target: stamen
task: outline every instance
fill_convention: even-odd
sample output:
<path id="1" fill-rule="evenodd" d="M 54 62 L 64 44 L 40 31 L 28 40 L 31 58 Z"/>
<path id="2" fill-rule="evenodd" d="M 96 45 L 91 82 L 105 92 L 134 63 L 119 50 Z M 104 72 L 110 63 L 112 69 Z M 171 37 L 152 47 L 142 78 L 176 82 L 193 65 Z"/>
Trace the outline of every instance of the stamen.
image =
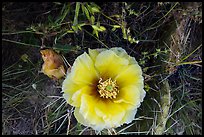
<path id="1" fill-rule="evenodd" d="M 116 83 L 116 80 L 112 81 L 111 78 L 108 79 L 102 82 L 102 78 L 99 79 L 99 84 L 97 85 L 99 94 L 101 95 L 99 96 L 105 98 L 109 98 L 113 99 L 111 98 L 116 98 L 116 97 L 119 92 L 118 87 Z"/>

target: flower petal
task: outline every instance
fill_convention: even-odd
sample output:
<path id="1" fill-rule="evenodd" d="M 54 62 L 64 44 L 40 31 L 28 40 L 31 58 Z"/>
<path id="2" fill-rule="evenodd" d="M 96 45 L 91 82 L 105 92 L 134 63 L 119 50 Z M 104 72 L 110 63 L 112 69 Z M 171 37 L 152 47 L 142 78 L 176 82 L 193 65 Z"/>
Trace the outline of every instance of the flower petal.
<path id="1" fill-rule="evenodd" d="M 103 78 L 106 79 L 110 77 L 114 78 L 117 74 L 121 72 L 126 65 L 128 65 L 128 60 L 124 58 L 122 58 L 114 53 L 112 50 L 105 50 L 107 51 L 102 51 L 96 58 L 96 60 L 95 65 L 98 71 Z"/>
<path id="2" fill-rule="evenodd" d="M 128 124 L 133 121 L 135 116 L 137 112 L 137 109 L 133 109 L 133 110 L 126 111 L 126 113 L 121 122 L 124 123 Z"/>
<path id="3" fill-rule="evenodd" d="M 80 55 L 75 61 L 71 70 L 71 74 L 70 75 L 72 80 L 76 83 L 83 83 L 91 85 L 94 83 L 92 82 L 99 78 L 98 73 L 95 68 L 94 65 L 94 64 L 92 60 L 88 54 L 87 53 L 83 53 L 85 54 Z"/>
<path id="4" fill-rule="evenodd" d="M 88 49 L 89 55 L 93 61 L 94 62 L 95 62 L 97 55 L 98 57 L 99 51 L 98 50 Z"/>
<path id="5" fill-rule="evenodd" d="M 101 98 L 99 98 L 87 95 L 83 95 L 82 97 L 80 109 L 79 111 L 83 118 L 86 123 L 87 121 L 87 124 L 96 130 L 96 127 L 94 126 L 98 126 L 97 129 L 97 130 L 105 128 L 108 128 L 115 127 L 122 124 L 121 121 L 123 118 L 125 114 L 125 108 L 121 107 L 121 105 L 114 103 L 110 100 L 109 101 L 107 100 L 105 101 Z"/>
<path id="6" fill-rule="evenodd" d="M 81 103 L 81 96 L 86 94 L 87 95 L 92 94 L 93 90 L 90 86 L 85 86 L 87 87 L 82 87 L 84 88 L 80 89 L 73 94 L 71 99 L 72 99 L 73 102 L 70 104 L 76 107 L 80 107 Z"/>
<path id="7" fill-rule="evenodd" d="M 125 114 L 125 108 L 124 108 L 119 104 L 115 103 L 110 100 L 103 101 L 105 100 L 102 99 L 97 102 L 97 107 L 95 107 L 95 111 L 98 116 L 102 117 L 105 122 L 107 128 L 115 127 L 119 125 L 121 125 L 121 121 L 123 117 Z"/>
<path id="8" fill-rule="evenodd" d="M 80 111 L 80 108 L 75 108 L 74 115 L 78 122 L 86 126 L 92 127 L 94 129 L 98 131 L 100 131 L 105 127 L 105 123 L 103 122 L 102 122 L 99 124 L 94 124 L 96 125 L 90 124 L 90 122 L 89 121 L 85 119 L 83 115 Z"/>
<path id="9" fill-rule="evenodd" d="M 63 96 L 66 100 L 68 103 L 72 104 L 73 101 L 71 99 L 73 94 L 77 91 L 85 86 L 84 84 L 80 85 L 73 82 L 70 76 L 70 74 L 68 74 L 66 79 L 63 81 L 62 88 L 63 94 L 64 92 Z"/>
<path id="10" fill-rule="evenodd" d="M 92 90 L 93 92 L 93 87 L 88 85 L 84 83 L 75 83 L 71 78 L 69 74 L 68 74 L 66 79 L 63 82 L 62 86 L 63 96 L 69 104 L 74 105 L 72 106 L 78 107 L 80 104 L 80 97 L 82 93 L 85 94 L 91 94 Z"/>
<path id="11" fill-rule="evenodd" d="M 83 117 L 89 126 L 95 125 L 92 127 L 95 129 L 94 126 L 99 125 L 101 126 L 101 129 L 104 128 L 105 124 L 104 126 L 104 122 L 103 119 L 96 114 L 94 110 L 94 107 L 95 109 L 97 102 L 98 104 L 98 98 L 90 95 L 83 95 L 81 98 L 81 103 L 79 111 L 80 114 L 84 116 Z"/>
<path id="12" fill-rule="evenodd" d="M 139 89 L 138 87 L 131 85 L 126 87 L 125 87 L 121 89 L 120 88 L 119 94 L 118 94 L 116 99 L 114 99 L 114 102 L 117 103 L 122 103 L 122 102 L 132 105 L 127 107 L 130 109 L 131 107 L 131 109 L 134 108 L 138 108 L 140 106 L 140 102 L 144 101 L 140 99 L 142 98 L 140 97 L 144 97 L 140 95 L 143 94 L 144 94 L 143 91 L 143 89 Z"/>
<path id="13" fill-rule="evenodd" d="M 136 60 L 134 60 L 136 59 L 128 55 L 126 51 L 120 47 L 115 47 L 110 49 L 110 50 L 114 51 L 116 54 L 122 58 L 124 58 L 128 59 L 129 63 L 129 65 L 134 64 L 138 64 Z"/>
<path id="14" fill-rule="evenodd" d="M 146 92 L 143 88 L 140 94 L 140 99 L 142 103 L 143 101 L 143 100 L 146 95 Z"/>
<path id="15" fill-rule="evenodd" d="M 86 126 L 91 126 L 88 124 L 90 123 L 86 121 L 83 116 L 80 112 L 79 110 L 81 109 L 78 107 L 76 107 L 74 111 L 74 115 L 78 122 Z"/>
<path id="16" fill-rule="evenodd" d="M 105 48 L 102 48 L 98 49 L 88 49 L 89 56 L 90 56 L 94 63 L 96 61 L 96 57 L 97 57 L 99 53 L 106 50 Z"/>
<path id="17" fill-rule="evenodd" d="M 125 68 L 119 73 L 118 74 L 115 78 L 115 81 L 116 79 L 118 86 L 119 84 L 119 88 L 122 88 L 126 86 L 133 85 L 140 86 L 138 87 L 143 88 L 143 82 L 142 71 L 139 65 L 137 64 L 133 64 L 135 65 L 130 65 Z"/>

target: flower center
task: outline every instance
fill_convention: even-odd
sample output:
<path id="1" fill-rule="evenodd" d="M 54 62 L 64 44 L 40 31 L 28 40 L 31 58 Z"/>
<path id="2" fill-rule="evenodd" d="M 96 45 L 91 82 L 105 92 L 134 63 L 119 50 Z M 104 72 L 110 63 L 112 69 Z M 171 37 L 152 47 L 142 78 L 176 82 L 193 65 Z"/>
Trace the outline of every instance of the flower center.
<path id="1" fill-rule="evenodd" d="M 110 78 L 102 82 L 102 78 L 100 78 L 100 79 L 97 86 L 98 87 L 98 91 L 100 95 L 100 97 L 107 98 L 112 98 L 110 99 L 115 98 L 116 98 L 116 96 L 119 92 L 118 87 L 116 83 L 116 80 L 112 81 L 112 79 Z"/>

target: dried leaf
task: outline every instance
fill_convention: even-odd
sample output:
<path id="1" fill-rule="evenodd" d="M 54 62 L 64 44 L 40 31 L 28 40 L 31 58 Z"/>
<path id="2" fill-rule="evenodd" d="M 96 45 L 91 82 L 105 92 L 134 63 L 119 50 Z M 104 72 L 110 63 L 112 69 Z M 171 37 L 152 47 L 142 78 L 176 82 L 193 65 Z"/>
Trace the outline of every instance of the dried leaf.
<path id="1" fill-rule="evenodd" d="M 45 49 L 40 51 L 42 56 L 42 58 L 44 62 L 44 64 L 42 66 L 42 72 L 49 77 L 55 79 L 59 79 L 65 76 L 65 71 L 66 73 L 63 60 L 61 56 L 53 50 L 51 49 Z"/>

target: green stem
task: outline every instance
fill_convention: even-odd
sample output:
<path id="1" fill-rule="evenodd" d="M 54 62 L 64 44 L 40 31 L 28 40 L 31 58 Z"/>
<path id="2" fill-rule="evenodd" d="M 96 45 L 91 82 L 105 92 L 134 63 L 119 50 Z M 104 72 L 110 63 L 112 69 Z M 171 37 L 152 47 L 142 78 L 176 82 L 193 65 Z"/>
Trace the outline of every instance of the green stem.
<path id="1" fill-rule="evenodd" d="M 20 42 L 15 41 L 6 39 L 2 39 L 2 41 L 10 42 L 13 43 L 26 46 L 31 46 L 39 48 L 42 47 L 38 45 L 34 45 Z"/>
<path id="2" fill-rule="evenodd" d="M 20 31 L 18 32 L 12 32 L 2 33 L 2 35 L 12 35 L 17 34 L 30 33 L 39 34 L 43 35 L 43 33 L 42 32 L 38 32 L 28 31 Z"/>
<path id="3" fill-rule="evenodd" d="M 104 46 L 109 49 L 109 47 L 97 38 L 93 35 L 84 29 L 85 32 L 92 36 L 97 40 Z"/>
<path id="4" fill-rule="evenodd" d="M 181 60 L 181 62 L 185 60 L 189 57 L 195 52 L 202 46 L 202 44 L 199 46 L 192 52 Z"/>
<path id="5" fill-rule="evenodd" d="M 121 24 L 117 21 L 107 16 L 103 13 L 101 12 L 102 15 L 112 21 L 116 23 L 121 26 Z"/>
<path id="6" fill-rule="evenodd" d="M 176 6 L 179 2 L 176 2 L 174 5 L 164 16 L 154 23 L 147 29 L 143 31 L 140 35 L 141 35 L 145 32 L 149 30 L 154 29 L 156 27 L 152 27 L 156 24 L 168 15 Z"/>

